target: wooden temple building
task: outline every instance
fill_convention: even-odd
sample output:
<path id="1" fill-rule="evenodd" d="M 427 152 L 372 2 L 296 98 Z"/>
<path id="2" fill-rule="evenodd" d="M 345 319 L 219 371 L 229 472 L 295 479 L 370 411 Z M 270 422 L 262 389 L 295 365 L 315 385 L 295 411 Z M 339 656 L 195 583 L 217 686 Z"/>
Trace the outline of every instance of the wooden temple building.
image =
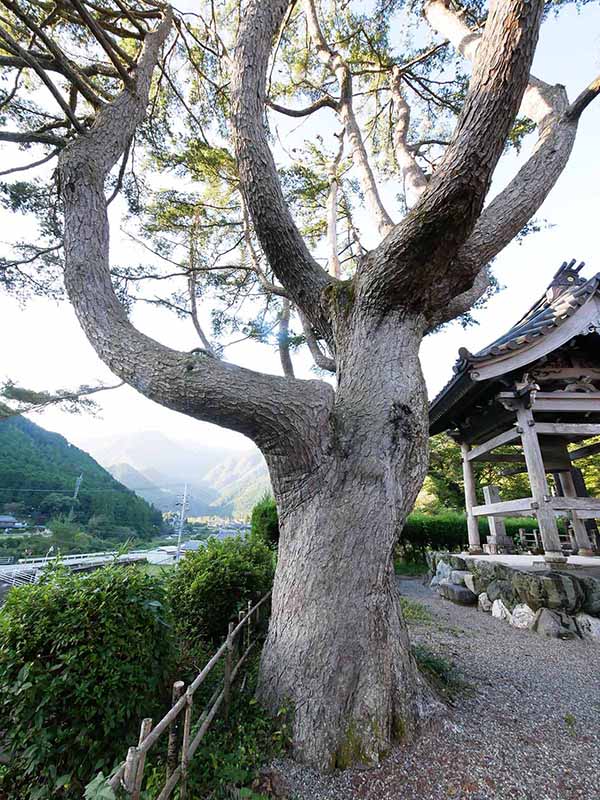
<path id="1" fill-rule="evenodd" d="M 488 516 L 492 535 L 502 536 L 504 516 L 536 516 L 546 562 L 565 562 L 556 517 L 565 515 L 570 521 L 575 551 L 586 556 L 597 554 L 595 518 L 600 518 L 600 499 L 589 497 L 577 463 L 578 459 L 600 452 L 600 441 L 585 444 L 585 439 L 600 436 L 600 273 L 587 280 L 580 276 L 581 267 L 572 262 L 562 264 L 542 298 L 504 335 L 475 355 L 462 348 L 451 380 L 430 405 L 430 434 L 448 432 L 462 448 L 469 547 L 470 553 L 482 553 L 477 517 Z M 485 504 L 477 504 L 473 465 L 475 461 L 506 462 L 510 473 L 527 472 L 531 495 L 517 500 L 501 500 L 495 486 L 484 489 Z"/>

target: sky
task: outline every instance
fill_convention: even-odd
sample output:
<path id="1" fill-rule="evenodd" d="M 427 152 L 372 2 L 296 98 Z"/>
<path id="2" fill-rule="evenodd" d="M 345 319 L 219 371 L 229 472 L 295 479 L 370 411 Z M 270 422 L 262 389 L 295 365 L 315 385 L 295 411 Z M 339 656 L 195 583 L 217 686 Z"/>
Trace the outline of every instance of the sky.
<path id="1" fill-rule="evenodd" d="M 420 354 L 431 398 L 448 380 L 460 346 L 476 351 L 506 331 L 542 294 L 562 260 L 586 261 L 585 276 L 600 272 L 600 98 L 584 114 L 571 160 L 538 214 L 553 226 L 507 247 L 495 262 L 495 272 L 504 289 L 475 315 L 478 325 L 465 330 L 455 323 L 425 340 Z M 116 381 L 87 342 L 68 303 L 37 299 L 20 308 L 14 299 L 0 295 L 0 379 L 9 377 L 28 387 L 46 389 Z M 31 418 L 40 425 L 63 434 L 75 444 L 91 452 L 104 438 L 124 435 L 130 431 L 159 430 L 174 440 L 193 444 L 247 449 L 252 444 L 239 434 L 189 418 L 152 403 L 127 386 L 98 396 L 101 416 L 72 415 L 53 409 Z M 543 28 L 532 72 L 547 82 L 564 84 L 571 100 L 600 72 L 600 10 L 598 5 L 564 11 L 557 19 L 550 19 Z M 134 309 L 132 320 L 138 327 L 168 345 L 187 351 L 198 345 L 191 323 L 177 319 L 164 310 L 146 307 Z M 272 349 L 256 344 L 244 343 L 227 350 L 228 360 L 267 372 L 280 373 L 278 356 Z M 496 193 L 516 171 L 529 150 L 526 146 L 520 158 L 512 153 L 501 161 L 490 196 Z M 309 359 L 301 358 L 296 365 L 298 377 L 311 377 Z M 119 260 L 128 255 L 117 241 Z M 12 222 L 4 215 L 0 219 L 3 228 Z M 0 231 L 0 242 L 8 236 Z"/>

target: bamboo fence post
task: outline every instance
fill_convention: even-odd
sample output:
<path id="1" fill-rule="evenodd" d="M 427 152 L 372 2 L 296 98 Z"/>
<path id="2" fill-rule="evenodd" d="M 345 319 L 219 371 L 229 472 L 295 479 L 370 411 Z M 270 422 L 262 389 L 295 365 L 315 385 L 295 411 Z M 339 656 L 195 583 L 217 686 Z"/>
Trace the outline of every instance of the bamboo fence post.
<path id="1" fill-rule="evenodd" d="M 167 751 L 167 780 L 171 775 L 177 766 L 178 756 L 179 734 L 179 715 L 170 724 Z M 172 707 L 176 704 L 182 696 L 185 685 L 183 681 L 177 681 L 173 684 L 172 693 Z"/>
<path id="2" fill-rule="evenodd" d="M 134 788 L 137 775 L 138 761 L 138 754 L 137 747 L 131 746 L 128 750 L 123 778 L 123 788 L 127 794 L 131 794 Z"/>
<path id="3" fill-rule="evenodd" d="M 186 800 L 187 796 L 187 781 L 189 758 L 189 752 L 190 736 L 192 719 L 193 697 L 189 692 L 187 695 L 187 704 L 185 710 L 183 729 L 181 756 L 181 768 L 180 791 L 179 796 L 180 800 Z"/>
<path id="4" fill-rule="evenodd" d="M 231 700 L 231 678 L 233 666 L 232 664 L 234 643 L 232 634 L 234 627 L 234 623 L 230 622 L 229 624 L 227 638 L 227 650 L 225 660 L 224 687 L 224 712 L 225 720 L 227 720 L 229 715 Z"/>
<path id="5" fill-rule="evenodd" d="M 247 618 L 246 620 L 247 624 L 246 637 L 246 649 L 250 646 L 252 639 L 252 602 L 248 599 L 247 608 Z"/>
<path id="6" fill-rule="evenodd" d="M 139 754 L 137 769 L 133 785 L 132 794 L 132 800 L 139 800 L 143 781 L 143 775 L 145 764 L 146 753 L 143 752 Z M 152 718 L 146 718 L 142 721 L 138 745 L 141 745 L 152 729 Z"/>

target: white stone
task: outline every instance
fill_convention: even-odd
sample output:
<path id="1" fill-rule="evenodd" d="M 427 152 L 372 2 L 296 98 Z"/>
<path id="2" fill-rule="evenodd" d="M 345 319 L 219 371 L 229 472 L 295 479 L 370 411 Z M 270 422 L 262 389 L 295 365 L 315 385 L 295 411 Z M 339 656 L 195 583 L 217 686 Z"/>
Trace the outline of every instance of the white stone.
<path id="1" fill-rule="evenodd" d="M 478 595 L 478 610 L 488 613 L 492 611 L 492 604 L 486 592 L 484 592 Z"/>
<path id="2" fill-rule="evenodd" d="M 593 640 L 600 643 L 600 618 L 584 613 L 580 613 L 575 616 L 576 623 L 580 633 L 583 638 Z"/>
<path id="3" fill-rule="evenodd" d="M 469 572 L 465 570 L 452 570 L 450 577 L 450 582 L 459 585 L 466 585 L 466 576 L 470 576 Z"/>
<path id="4" fill-rule="evenodd" d="M 499 619 L 508 621 L 510 624 L 512 615 L 509 609 L 505 605 L 501 599 L 498 599 L 493 602 L 492 607 L 492 616 L 493 616 Z"/>
<path id="5" fill-rule="evenodd" d="M 479 583 L 474 575 L 470 572 L 466 572 L 464 579 L 464 585 L 471 590 L 474 594 L 478 594 L 477 589 L 477 584 Z"/>
<path id="6" fill-rule="evenodd" d="M 450 576 L 453 570 L 451 566 L 443 561 L 440 560 L 437 566 L 436 573 L 433 578 L 430 584 L 431 588 L 440 584 L 446 584 L 450 582 Z"/>
<path id="7" fill-rule="evenodd" d="M 531 628 L 536 617 L 535 612 L 526 604 L 519 604 L 513 609 L 510 620 L 510 624 L 517 628 L 524 629 Z"/>

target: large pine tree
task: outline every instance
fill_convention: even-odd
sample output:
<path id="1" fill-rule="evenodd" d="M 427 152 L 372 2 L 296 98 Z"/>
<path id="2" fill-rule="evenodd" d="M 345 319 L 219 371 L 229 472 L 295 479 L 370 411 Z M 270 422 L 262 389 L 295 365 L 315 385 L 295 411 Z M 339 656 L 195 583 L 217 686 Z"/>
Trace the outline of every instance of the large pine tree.
<path id="1" fill-rule="evenodd" d="M 2 272 L 7 288 L 51 292 L 62 269 L 68 296 L 93 347 L 114 373 L 153 400 L 185 414 L 239 431 L 257 442 L 268 463 L 280 517 L 280 545 L 271 624 L 261 666 L 260 695 L 274 709 L 291 700 L 295 709 L 293 737 L 296 757 L 321 768 L 377 759 L 395 737 L 410 738 L 439 707 L 419 678 L 398 605 L 391 560 L 394 544 L 427 468 L 427 398 L 419 361 L 419 345 L 428 331 L 468 311 L 490 287 L 489 262 L 528 224 L 568 162 L 581 114 L 600 89 L 596 80 L 572 103 L 561 86 L 551 86 L 529 73 L 545 8 L 542 0 L 507 0 L 409 3 L 377 0 L 368 5 L 338 0 L 212 0 L 183 15 L 154 0 L 1 0 L 0 64 L 4 70 L 1 141 L 32 148 L 40 175 L 57 158 L 55 180 L 18 181 L 4 188 L 9 207 L 38 216 L 41 241 L 16 243 L 14 257 L 4 259 Z M 240 303 L 259 294 L 266 305 L 255 318 L 243 321 L 243 335 L 262 337 L 277 323 L 284 378 L 225 362 L 218 342 L 202 328 L 198 303 L 212 297 L 216 334 L 240 326 Z M 155 299 L 164 274 L 145 265 L 111 264 L 107 205 L 122 191 L 146 246 L 168 263 L 178 287 Z M 203 347 L 191 353 L 176 352 L 135 328 L 128 316 L 128 302 L 152 285 L 146 296 L 192 318 Z M 484 208 L 492 176 L 505 147 L 532 130 L 538 136 L 533 152 L 510 183 Z M 273 127 L 278 116 L 307 122 L 311 141 L 287 158 Z M 294 379 L 290 344 L 308 346 L 319 368 L 335 374 L 335 382 Z M 366 249 L 359 230 L 367 217 L 379 241 Z M 154 178 L 163 169 L 178 177 L 160 191 Z M 142 175 L 134 158 L 145 149 L 149 160 Z M 183 177 L 195 181 L 187 193 L 177 184 Z M 394 208 L 387 200 L 394 190 L 401 196 Z"/>

